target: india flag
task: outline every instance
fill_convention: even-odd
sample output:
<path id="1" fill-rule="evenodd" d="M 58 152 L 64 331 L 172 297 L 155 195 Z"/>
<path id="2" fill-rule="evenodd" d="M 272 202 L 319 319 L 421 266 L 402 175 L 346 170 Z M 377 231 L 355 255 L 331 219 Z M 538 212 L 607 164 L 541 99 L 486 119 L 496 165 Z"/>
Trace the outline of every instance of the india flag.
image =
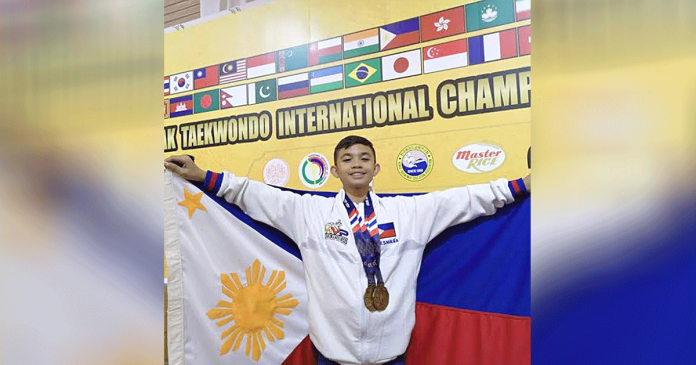
<path id="1" fill-rule="evenodd" d="M 368 30 L 343 36 L 343 43 L 344 59 L 372 53 L 379 51 L 379 39 L 378 28 Z"/>
<path id="2" fill-rule="evenodd" d="M 343 88 L 343 66 L 341 65 L 310 72 L 310 93 L 313 94 Z"/>

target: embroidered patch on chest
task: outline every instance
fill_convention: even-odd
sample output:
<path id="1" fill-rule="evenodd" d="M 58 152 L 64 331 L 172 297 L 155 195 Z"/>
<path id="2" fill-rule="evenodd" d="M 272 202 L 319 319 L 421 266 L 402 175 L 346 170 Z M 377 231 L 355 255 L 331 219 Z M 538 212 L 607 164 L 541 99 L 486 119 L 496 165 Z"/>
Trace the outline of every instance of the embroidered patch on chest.
<path id="1" fill-rule="evenodd" d="M 329 222 L 325 224 L 325 240 L 334 240 L 339 242 L 345 245 L 348 241 L 348 234 L 349 234 L 347 230 L 341 229 L 342 223 L 340 219 L 335 222 Z"/>
<path id="2" fill-rule="evenodd" d="M 395 243 L 399 242 L 398 241 L 395 228 L 393 221 L 388 223 L 378 224 L 379 234 L 380 238 L 380 242 L 382 245 Z"/>

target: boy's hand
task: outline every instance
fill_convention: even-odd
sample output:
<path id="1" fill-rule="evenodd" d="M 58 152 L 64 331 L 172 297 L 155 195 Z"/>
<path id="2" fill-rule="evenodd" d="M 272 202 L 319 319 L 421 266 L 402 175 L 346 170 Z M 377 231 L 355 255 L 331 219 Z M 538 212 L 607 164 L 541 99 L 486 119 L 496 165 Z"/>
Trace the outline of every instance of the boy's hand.
<path id="1" fill-rule="evenodd" d="M 185 179 L 193 181 L 204 181 L 206 177 L 206 172 L 198 167 L 188 155 L 177 155 L 175 156 L 170 156 L 164 160 L 164 167 L 169 170 L 179 175 Z"/>
<path id="2" fill-rule="evenodd" d="M 531 192 L 531 174 L 530 174 L 523 178 L 523 181 L 528 192 Z"/>

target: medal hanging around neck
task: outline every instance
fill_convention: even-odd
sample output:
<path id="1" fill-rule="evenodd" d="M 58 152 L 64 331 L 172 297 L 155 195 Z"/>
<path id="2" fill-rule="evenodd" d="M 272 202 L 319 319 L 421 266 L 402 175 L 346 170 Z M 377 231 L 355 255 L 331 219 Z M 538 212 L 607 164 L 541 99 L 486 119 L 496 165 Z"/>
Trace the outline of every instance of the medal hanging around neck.
<path id="1" fill-rule="evenodd" d="M 380 252 L 379 234 L 376 217 L 369 193 L 367 198 L 364 202 L 365 206 L 364 212 L 365 220 L 361 218 L 354 204 L 346 195 L 344 198 L 344 205 L 347 210 L 356 243 L 368 281 L 368 285 L 364 295 L 364 302 L 367 309 L 372 312 L 377 311 L 383 311 L 387 308 L 389 301 L 389 294 L 384 284 L 379 266 L 380 260 Z"/>

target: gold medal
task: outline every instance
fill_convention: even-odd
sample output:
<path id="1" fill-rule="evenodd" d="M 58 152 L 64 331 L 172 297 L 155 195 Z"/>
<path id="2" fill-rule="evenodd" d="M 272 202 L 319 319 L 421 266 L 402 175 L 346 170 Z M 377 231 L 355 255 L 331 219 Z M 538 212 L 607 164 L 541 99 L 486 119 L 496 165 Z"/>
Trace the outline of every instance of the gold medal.
<path id="1" fill-rule="evenodd" d="M 374 305 L 373 304 L 373 293 L 375 289 L 375 285 L 374 284 L 370 284 L 366 289 L 364 296 L 364 302 L 367 309 L 372 312 L 376 311 L 376 309 Z"/>
<path id="2" fill-rule="evenodd" d="M 389 303 L 389 295 L 388 291 L 384 285 L 385 284 L 379 284 L 375 286 L 372 295 L 372 304 L 377 311 L 384 311 L 387 307 Z"/>

